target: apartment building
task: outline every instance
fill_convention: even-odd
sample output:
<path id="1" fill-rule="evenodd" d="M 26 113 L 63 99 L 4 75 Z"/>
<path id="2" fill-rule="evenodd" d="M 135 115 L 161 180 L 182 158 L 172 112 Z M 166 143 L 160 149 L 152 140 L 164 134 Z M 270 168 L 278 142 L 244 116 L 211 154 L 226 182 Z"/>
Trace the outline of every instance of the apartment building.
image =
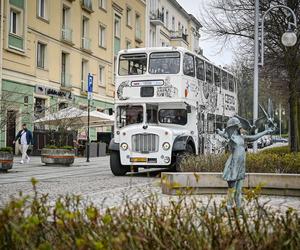
<path id="1" fill-rule="evenodd" d="M 147 46 L 151 47 L 170 46 L 179 46 L 184 47 L 188 49 L 197 53 L 202 53 L 199 44 L 200 35 L 199 30 L 202 27 L 199 21 L 191 14 L 187 13 L 183 7 L 175 0 L 147 0 L 147 20 L 146 24 L 147 42 Z"/>
<path id="2" fill-rule="evenodd" d="M 45 128 L 33 125 L 35 119 L 42 117 L 52 110 L 58 110 L 70 106 L 75 106 L 83 109 L 87 109 L 87 82 L 88 74 L 93 74 L 94 78 L 92 108 L 99 110 L 104 110 L 112 107 L 114 91 L 114 71 L 116 54 L 120 49 L 140 47 L 145 47 L 145 23 L 146 5 L 144 0 L 1 0 L 1 24 L 0 47 L 1 51 L 0 62 L 0 95 L 2 95 L 2 122 L 5 115 L 9 117 L 0 136 L 0 146 L 11 145 L 16 132 L 22 123 L 26 122 L 31 130 L 38 131 Z M 91 140 L 96 139 L 96 129 L 91 129 Z M 7 107 L 3 106 L 5 100 Z"/>

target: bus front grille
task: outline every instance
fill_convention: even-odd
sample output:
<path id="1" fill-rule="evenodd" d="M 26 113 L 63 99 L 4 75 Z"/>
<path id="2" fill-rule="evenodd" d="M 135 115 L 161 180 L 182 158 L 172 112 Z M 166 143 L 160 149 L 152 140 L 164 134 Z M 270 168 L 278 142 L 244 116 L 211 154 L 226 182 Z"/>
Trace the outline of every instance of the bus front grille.
<path id="1" fill-rule="evenodd" d="M 154 134 L 137 134 L 132 136 L 132 148 L 133 152 L 146 153 L 158 152 L 159 144 L 159 139 L 158 135 Z"/>

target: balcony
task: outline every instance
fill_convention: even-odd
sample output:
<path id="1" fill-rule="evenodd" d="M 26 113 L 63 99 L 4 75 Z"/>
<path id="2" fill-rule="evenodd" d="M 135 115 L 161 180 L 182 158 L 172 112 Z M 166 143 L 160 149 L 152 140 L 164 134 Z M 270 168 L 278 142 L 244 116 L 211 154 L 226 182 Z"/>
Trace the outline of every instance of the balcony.
<path id="1" fill-rule="evenodd" d="M 160 10 L 156 10 L 158 11 L 151 11 L 150 16 L 150 20 L 151 24 L 156 25 L 164 25 L 164 13 L 160 12 Z"/>
<path id="2" fill-rule="evenodd" d="M 62 30 L 62 40 L 68 43 L 71 43 L 72 45 L 72 29 L 66 28 L 68 27 L 63 27 Z"/>
<path id="3" fill-rule="evenodd" d="M 70 89 L 72 88 L 71 79 L 71 75 L 64 72 L 61 75 L 61 87 L 65 89 Z"/>
<path id="4" fill-rule="evenodd" d="M 12 48 L 23 51 L 24 49 L 24 39 L 21 37 L 14 34 L 10 33 L 8 39 L 8 44 L 10 48 Z"/>
<path id="5" fill-rule="evenodd" d="M 86 37 L 82 37 L 82 49 L 86 50 L 87 52 L 91 52 L 91 39 Z"/>
<path id="6" fill-rule="evenodd" d="M 81 5 L 82 9 L 88 12 L 89 13 L 90 13 L 94 12 L 92 6 L 92 0 L 81 0 Z"/>
<path id="7" fill-rule="evenodd" d="M 188 35 L 183 33 L 183 31 L 181 30 L 177 31 L 171 31 L 170 34 L 170 38 L 173 39 L 181 39 L 185 41 L 187 43 L 188 43 L 187 39 Z"/>

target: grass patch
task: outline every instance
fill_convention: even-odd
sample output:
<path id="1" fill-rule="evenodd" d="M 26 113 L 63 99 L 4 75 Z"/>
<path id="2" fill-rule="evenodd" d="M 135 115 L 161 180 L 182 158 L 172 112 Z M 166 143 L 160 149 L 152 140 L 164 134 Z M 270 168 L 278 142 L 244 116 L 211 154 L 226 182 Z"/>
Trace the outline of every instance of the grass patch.
<path id="1" fill-rule="evenodd" d="M 267 173 L 291 173 L 300 174 L 300 153 L 290 153 L 289 148 L 284 146 L 285 147 L 280 147 L 267 149 L 255 154 L 250 153 L 246 155 L 246 172 Z M 219 155 L 213 155 L 205 155 L 191 156 L 187 157 L 182 161 L 181 166 L 181 171 L 186 172 L 222 172 L 224 168 L 226 162 L 229 156 L 225 154 Z"/>
<path id="2" fill-rule="evenodd" d="M 35 179 L 33 181 L 34 197 L 23 196 L 13 199 L 4 207 L 0 211 L 0 249 L 123 249 L 144 250 L 161 249 L 278 249 L 300 249 L 300 226 L 298 213 L 290 209 L 281 214 L 269 209 L 264 205 L 259 204 L 257 195 L 252 190 L 245 193 L 247 200 L 247 209 L 235 210 L 228 210 L 223 202 L 219 207 L 214 203 L 206 205 L 192 198 L 188 200 L 183 196 L 177 201 L 171 201 L 166 205 L 162 205 L 157 197 L 153 196 L 141 202 L 131 202 L 126 199 L 121 207 L 107 210 L 100 212 L 96 206 L 85 202 L 78 196 L 70 195 L 57 199 L 53 205 L 49 205 L 48 195 L 37 194 Z"/>

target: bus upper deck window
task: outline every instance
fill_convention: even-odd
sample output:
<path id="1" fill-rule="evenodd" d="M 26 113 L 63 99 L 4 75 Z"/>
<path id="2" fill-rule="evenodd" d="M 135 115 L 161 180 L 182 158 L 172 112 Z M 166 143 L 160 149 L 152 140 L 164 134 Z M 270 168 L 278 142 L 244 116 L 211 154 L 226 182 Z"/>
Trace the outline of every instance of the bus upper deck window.
<path id="1" fill-rule="evenodd" d="M 178 74 L 180 69 L 180 56 L 179 52 L 155 52 L 150 54 L 149 67 L 149 73 L 152 74 Z"/>
<path id="2" fill-rule="evenodd" d="M 216 67 L 214 67 L 214 75 L 215 85 L 219 87 L 221 86 L 221 76 L 220 69 Z"/>
<path id="3" fill-rule="evenodd" d="M 193 56 L 189 54 L 185 54 L 184 56 L 183 63 L 183 73 L 188 76 L 194 77 L 195 75 L 195 71 L 194 58 Z"/>
<path id="4" fill-rule="evenodd" d="M 226 90 L 228 90 L 228 77 L 227 72 L 223 71 L 222 72 L 222 88 Z"/>
<path id="5" fill-rule="evenodd" d="M 196 61 L 196 68 L 197 78 L 200 80 L 205 81 L 205 76 L 204 65 L 204 61 L 200 59 L 197 56 Z"/>
<path id="6" fill-rule="evenodd" d="M 119 63 L 119 74 L 120 76 L 131 75 L 141 75 L 146 73 L 147 63 L 147 55 L 143 53 L 144 54 L 124 54 L 120 56 Z"/>
<path id="7" fill-rule="evenodd" d="M 213 70 L 212 70 L 213 68 L 211 64 L 207 63 L 205 63 L 206 79 L 207 82 L 211 84 L 212 82 L 213 84 Z"/>

